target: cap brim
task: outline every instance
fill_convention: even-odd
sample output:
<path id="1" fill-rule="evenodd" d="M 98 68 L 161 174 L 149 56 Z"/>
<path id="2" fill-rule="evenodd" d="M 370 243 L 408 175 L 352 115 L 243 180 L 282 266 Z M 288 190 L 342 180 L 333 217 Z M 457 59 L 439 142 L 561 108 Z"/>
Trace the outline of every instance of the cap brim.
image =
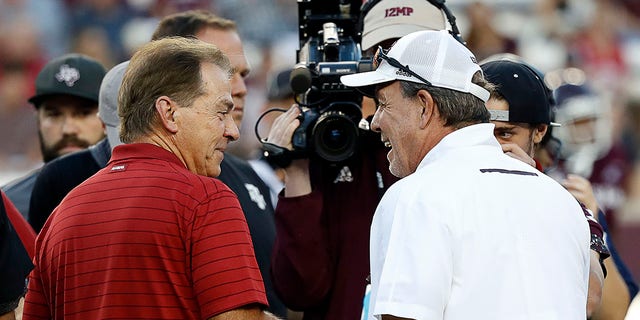
<path id="1" fill-rule="evenodd" d="M 32 104 L 34 107 L 38 108 L 43 100 L 49 97 L 56 95 L 66 95 L 85 99 L 94 102 L 98 105 L 98 97 L 94 96 L 90 94 L 74 93 L 70 93 L 61 91 L 59 92 L 46 92 L 35 95 L 28 99 L 28 102 Z"/>
<path id="2" fill-rule="evenodd" d="M 122 144 L 120 140 L 118 127 L 111 126 L 109 125 L 105 125 L 105 128 L 107 136 L 111 149 L 112 149 L 116 146 Z"/>
<path id="3" fill-rule="evenodd" d="M 384 74 L 376 70 L 377 71 L 372 71 L 341 76 L 340 81 L 345 85 L 351 87 L 361 87 L 370 86 L 382 83 L 396 80 L 396 78 L 392 76 Z"/>

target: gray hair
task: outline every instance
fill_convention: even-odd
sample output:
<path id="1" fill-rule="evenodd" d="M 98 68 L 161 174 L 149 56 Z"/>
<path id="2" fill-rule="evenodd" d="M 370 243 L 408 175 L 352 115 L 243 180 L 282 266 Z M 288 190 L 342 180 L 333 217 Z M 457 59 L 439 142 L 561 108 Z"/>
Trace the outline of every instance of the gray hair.
<path id="1" fill-rule="evenodd" d="M 451 126 L 457 129 L 470 125 L 480 123 L 488 123 L 490 119 L 490 115 L 484 102 L 472 94 L 439 87 L 429 86 L 425 84 L 406 81 L 400 81 L 401 91 L 404 98 L 410 98 L 415 97 L 420 90 L 425 90 L 429 92 L 433 98 L 437 106 L 441 116 L 445 121 L 445 126 Z M 494 92 L 494 86 L 485 80 L 481 72 L 477 72 L 472 78 L 472 82 L 486 89 L 490 92 Z"/>

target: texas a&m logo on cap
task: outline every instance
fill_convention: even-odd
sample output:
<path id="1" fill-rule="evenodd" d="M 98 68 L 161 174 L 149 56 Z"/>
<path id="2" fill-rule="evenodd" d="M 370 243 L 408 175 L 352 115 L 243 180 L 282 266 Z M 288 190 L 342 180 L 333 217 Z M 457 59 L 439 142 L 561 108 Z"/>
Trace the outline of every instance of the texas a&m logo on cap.
<path id="1" fill-rule="evenodd" d="M 78 69 L 71 67 L 66 64 L 64 64 L 60 66 L 59 72 L 55 74 L 56 79 L 60 82 L 64 82 L 67 86 L 72 87 L 75 83 L 76 81 L 80 79 L 80 74 L 78 70 Z"/>

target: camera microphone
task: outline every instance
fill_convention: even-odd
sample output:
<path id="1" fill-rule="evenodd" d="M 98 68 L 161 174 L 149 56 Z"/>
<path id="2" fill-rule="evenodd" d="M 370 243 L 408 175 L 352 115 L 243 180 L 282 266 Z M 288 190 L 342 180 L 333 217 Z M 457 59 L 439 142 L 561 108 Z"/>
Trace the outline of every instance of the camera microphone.
<path id="1" fill-rule="evenodd" d="M 309 69 L 303 66 L 297 66 L 291 71 L 290 80 L 290 84 L 291 88 L 295 94 L 302 94 L 306 93 L 309 88 L 311 87 L 312 83 L 312 77 L 311 73 Z"/>

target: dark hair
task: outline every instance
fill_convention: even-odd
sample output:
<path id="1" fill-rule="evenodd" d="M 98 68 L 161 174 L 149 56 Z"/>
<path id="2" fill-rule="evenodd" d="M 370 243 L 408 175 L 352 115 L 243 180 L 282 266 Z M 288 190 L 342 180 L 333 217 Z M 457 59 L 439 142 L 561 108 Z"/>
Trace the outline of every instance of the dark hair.
<path id="1" fill-rule="evenodd" d="M 451 126 L 457 129 L 470 125 L 480 123 L 488 123 L 490 119 L 490 115 L 484 102 L 474 95 L 450 89 L 432 86 L 429 86 L 425 84 L 406 81 L 400 81 L 401 88 L 403 97 L 408 98 L 415 97 L 420 90 L 425 90 L 429 92 L 433 98 L 437 106 L 441 116 L 445 121 L 445 126 Z M 494 89 L 493 85 L 485 80 L 481 72 L 476 72 L 472 78 L 472 82 L 487 90 L 493 94 Z"/>
<path id="2" fill-rule="evenodd" d="M 175 36 L 186 37 L 194 37 L 197 32 L 206 27 L 222 30 L 234 30 L 238 29 L 234 21 L 220 17 L 206 10 L 190 10 L 169 15 L 162 19 L 152 36 L 152 40 L 157 40 L 162 38 Z"/>
<path id="3" fill-rule="evenodd" d="M 150 132 L 158 121 L 155 102 L 160 96 L 167 96 L 174 100 L 180 107 L 190 107 L 195 99 L 204 94 L 203 83 L 201 76 L 201 63 L 211 63 L 217 65 L 231 77 L 231 66 L 227 57 L 215 46 L 195 39 L 179 37 L 171 37 L 150 42 L 139 49 L 132 57 L 125 73 L 120 90 L 118 100 L 118 113 L 121 120 L 120 138 L 123 143 L 130 143 Z"/>

